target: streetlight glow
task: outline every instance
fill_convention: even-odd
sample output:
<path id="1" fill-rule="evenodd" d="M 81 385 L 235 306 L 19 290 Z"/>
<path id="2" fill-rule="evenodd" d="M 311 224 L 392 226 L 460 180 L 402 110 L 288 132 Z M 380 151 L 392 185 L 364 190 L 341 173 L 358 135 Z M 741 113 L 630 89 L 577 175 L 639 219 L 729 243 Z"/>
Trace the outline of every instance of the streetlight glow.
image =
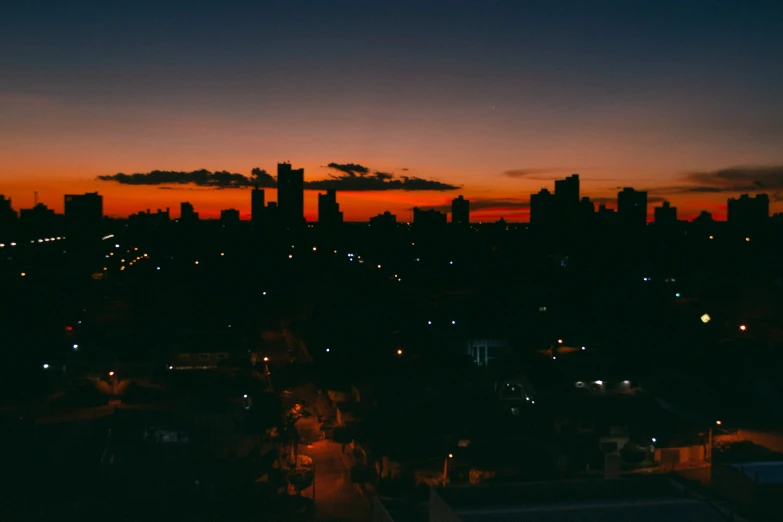
<path id="1" fill-rule="evenodd" d="M 746 325 L 742 324 L 744 325 L 740 325 L 739 328 L 742 331 L 746 331 L 747 328 Z"/>

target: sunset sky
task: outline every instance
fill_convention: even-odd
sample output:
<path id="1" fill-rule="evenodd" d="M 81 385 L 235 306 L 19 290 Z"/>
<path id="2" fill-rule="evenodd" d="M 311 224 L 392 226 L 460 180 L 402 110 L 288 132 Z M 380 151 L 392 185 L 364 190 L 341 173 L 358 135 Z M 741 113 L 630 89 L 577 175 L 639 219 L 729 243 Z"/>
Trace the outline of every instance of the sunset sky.
<path id="1" fill-rule="evenodd" d="M 276 163 L 288 160 L 311 181 L 341 174 L 327 164 L 358 164 L 379 172 L 437 181 L 460 188 L 453 190 L 390 190 L 338 192 L 338 199 L 347 221 L 362 221 L 387 209 L 408 221 L 413 206 L 440 207 L 461 193 L 474 203 L 473 220 L 528 220 L 528 194 L 553 185 L 553 179 L 579 172 L 583 194 L 611 204 L 622 185 L 649 191 L 652 202 L 669 199 L 686 219 L 705 209 L 724 219 L 727 198 L 740 192 L 769 192 L 774 212 L 783 211 L 783 13 L 777 2 L 725 1 L 406 1 L 169 2 L 51 1 L 24 0 L 0 11 L 0 193 L 12 198 L 15 209 L 30 207 L 37 189 L 41 201 L 61 213 L 64 193 L 101 192 L 106 215 L 121 216 L 143 209 L 172 207 L 176 217 L 180 201 L 190 201 L 205 218 L 217 216 L 221 208 L 237 207 L 246 218 L 250 210 L 250 191 L 179 185 L 130 185 L 95 179 L 99 176 L 165 171 L 224 170 L 249 176 L 255 166 L 276 174 Z M 306 216 L 316 217 L 316 191 L 305 193 Z M 268 190 L 267 200 L 276 200 L 275 190 Z"/>

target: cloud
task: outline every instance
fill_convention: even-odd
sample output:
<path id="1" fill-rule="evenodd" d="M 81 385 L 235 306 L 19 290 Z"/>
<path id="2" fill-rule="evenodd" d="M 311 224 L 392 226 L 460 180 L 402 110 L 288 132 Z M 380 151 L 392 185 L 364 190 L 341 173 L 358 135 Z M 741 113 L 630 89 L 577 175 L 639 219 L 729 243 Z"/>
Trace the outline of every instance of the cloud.
<path id="1" fill-rule="evenodd" d="M 359 164 L 347 163 L 349 164 L 340 164 L 332 162 L 327 165 L 327 167 L 336 170 L 341 171 L 351 177 L 362 176 L 367 174 L 371 171 L 369 168 Z"/>
<path id="2" fill-rule="evenodd" d="M 265 170 L 256 167 L 252 169 L 251 174 L 253 179 L 253 183 L 258 185 L 261 188 L 274 188 L 277 186 L 277 182 L 275 178 Z"/>
<path id="3" fill-rule="evenodd" d="M 204 169 L 190 172 L 172 171 L 163 171 L 157 170 L 145 173 L 102 175 L 96 178 L 101 181 L 111 181 L 126 185 L 185 185 L 189 184 L 204 187 L 220 189 L 233 188 L 245 188 L 253 185 L 253 178 L 240 174 L 223 171 L 217 171 L 213 172 Z"/>
<path id="4" fill-rule="evenodd" d="M 205 169 L 189 172 L 155 170 L 147 173 L 101 175 L 96 179 L 127 185 L 152 185 L 164 189 L 170 189 L 172 185 L 191 185 L 199 187 L 217 189 L 246 188 L 256 186 L 263 188 L 277 188 L 277 179 L 261 168 L 253 168 L 250 176 L 224 171 L 211 172 Z M 447 191 L 459 189 L 460 186 L 444 183 L 439 181 L 412 176 L 397 176 L 390 172 L 372 171 L 363 165 L 330 163 L 328 167 L 339 172 L 324 180 L 304 181 L 304 190 L 325 190 L 331 188 L 344 191 L 379 191 L 392 190 L 415 191 Z"/>
<path id="5" fill-rule="evenodd" d="M 689 172 L 680 179 L 687 184 L 653 189 L 657 193 L 673 194 L 692 193 L 758 192 L 783 190 L 783 165 L 773 165 L 769 166 L 738 166 L 711 171 Z"/>
<path id="6" fill-rule="evenodd" d="M 415 191 L 447 191 L 459 189 L 461 187 L 437 181 L 413 176 L 396 176 L 392 173 L 377 171 L 371 171 L 368 167 L 352 163 L 346 164 L 328 163 L 328 167 L 339 172 L 339 174 L 330 174 L 330 178 L 305 182 L 305 188 L 313 190 L 323 190 L 331 188 L 346 191 L 379 191 L 392 190 Z"/>
<path id="7" fill-rule="evenodd" d="M 523 178 L 535 180 L 551 180 L 556 179 L 564 173 L 567 172 L 576 172 L 580 169 L 565 168 L 559 167 L 557 168 L 523 168 L 506 170 L 502 174 L 502 176 L 513 178 Z"/>

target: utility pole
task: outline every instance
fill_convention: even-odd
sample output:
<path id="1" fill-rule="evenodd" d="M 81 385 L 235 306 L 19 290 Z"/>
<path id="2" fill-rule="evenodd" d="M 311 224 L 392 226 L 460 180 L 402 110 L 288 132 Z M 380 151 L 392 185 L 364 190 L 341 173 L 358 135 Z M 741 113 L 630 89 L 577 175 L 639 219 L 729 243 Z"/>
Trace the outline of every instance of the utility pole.
<path id="1" fill-rule="evenodd" d="M 447 485 L 448 475 L 448 463 L 449 459 L 453 458 L 453 454 L 449 453 L 447 457 L 444 460 L 443 482 L 444 487 L 445 486 Z"/>

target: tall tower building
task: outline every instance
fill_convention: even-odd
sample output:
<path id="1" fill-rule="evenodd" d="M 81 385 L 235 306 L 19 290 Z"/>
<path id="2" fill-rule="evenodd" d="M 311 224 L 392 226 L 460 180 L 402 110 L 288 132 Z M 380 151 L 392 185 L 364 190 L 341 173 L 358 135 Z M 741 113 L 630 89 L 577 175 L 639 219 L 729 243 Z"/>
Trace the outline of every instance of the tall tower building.
<path id="1" fill-rule="evenodd" d="M 277 178 L 278 186 L 278 205 L 280 216 L 284 224 L 288 226 L 297 226 L 304 223 L 304 208 L 303 185 L 304 169 L 292 169 L 291 163 L 280 163 L 278 166 L 278 174 Z"/>
<path id="2" fill-rule="evenodd" d="M 251 220 L 253 224 L 258 224 L 262 222 L 265 208 L 265 192 L 256 185 L 253 189 L 251 195 Z"/>
<path id="3" fill-rule="evenodd" d="M 544 226 L 552 224 L 554 205 L 554 196 L 548 190 L 544 188 L 537 193 L 530 196 L 530 223 L 534 226 Z"/>
<path id="4" fill-rule="evenodd" d="M 461 194 L 459 197 L 452 200 L 452 205 L 451 209 L 452 215 L 451 220 L 452 224 L 459 225 L 468 225 L 469 223 L 470 201 L 465 199 Z"/>
<path id="5" fill-rule="evenodd" d="M 637 191 L 632 188 L 627 187 L 622 189 L 618 194 L 618 217 L 621 224 L 628 226 L 645 226 L 647 219 L 647 191 Z"/>
<path id="6" fill-rule="evenodd" d="M 339 205 L 336 200 L 336 190 L 333 188 L 328 188 L 326 194 L 318 194 L 318 225 L 331 226 L 337 225 L 343 222 L 343 214 L 339 209 Z"/>

